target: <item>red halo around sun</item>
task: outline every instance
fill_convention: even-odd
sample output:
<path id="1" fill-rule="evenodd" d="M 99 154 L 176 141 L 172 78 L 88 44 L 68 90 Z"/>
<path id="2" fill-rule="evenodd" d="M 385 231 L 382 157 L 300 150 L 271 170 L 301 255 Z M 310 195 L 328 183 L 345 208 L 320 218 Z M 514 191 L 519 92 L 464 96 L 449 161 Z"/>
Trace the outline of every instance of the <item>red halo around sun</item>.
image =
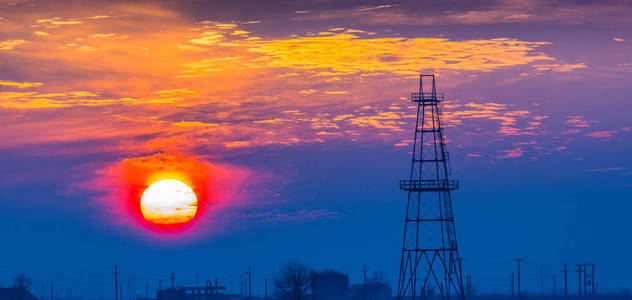
<path id="1" fill-rule="evenodd" d="M 233 223 L 236 210 L 253 204 L 249 200 L 251 191 L 259 188 L 255 188 L 269 175 L 261 172 L 255 173 L 241 166 L 223 163 L 211 163 L 201 156 L 179 153 L 156 153 L 150 155 L 126 158 L 105 165 L 95 171 L 95 177 L 78 184 L 78 187 L 96 192 L 92 199 L 101 207 L 102 217 L 108 224 L 120 229 L 125 233 L 162 240 L 164 238 L 179 242 L 198 239 L 218 234 L 239 226 Z M 152 184 L 165 179 L 177 180 L 192 189 L 197 201 L 196 211 L 194 217 L 181 222 L 164 223 L 159 221 L 163 215 L 157 214 L 150 223 L 142 212 L 141 202 L 143 194 Z M 183 207 L 167 201 L 168 205 L 161 208 Z M 165 201 L 170 197 L 160 197 L 159 201 Z M 113 227 L 102 227 L 107 230 Z"/>
<path id="2" fill-rule="evenodd" d="M 210 165 L 194 158 L 175 155 L 161 154 L 146 157 L 123 160 L 121 164 L 122 178 L 125 187 L 123 195 L 123 204 L 132 215 L 136 221 L 153 231 L 168 232 L 177 232 L 189 228 L 199 221 L 208 208 L 214 196 L 210 193 L 212 181 Z M 191 188 L 197 198 L 197 210 L 195 216 L 190 220 L 183 222 L 152 223 L 144 217 L 141 208 L 141 198 L 146 189 L 154 183 L 166 179 L 172 179 L 182 182 Z"/>

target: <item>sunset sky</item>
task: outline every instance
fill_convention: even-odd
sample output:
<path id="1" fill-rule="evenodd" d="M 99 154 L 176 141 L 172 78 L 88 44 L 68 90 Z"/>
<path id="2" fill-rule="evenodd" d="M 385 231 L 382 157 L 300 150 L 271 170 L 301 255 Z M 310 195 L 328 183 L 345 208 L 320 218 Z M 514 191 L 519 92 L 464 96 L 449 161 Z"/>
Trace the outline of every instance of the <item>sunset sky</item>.
<path id="1" fill-rule="evenodd" d="M 239 275 L 252 265 L 262 293 L 263 276 L 272 277 L 280 265 L 295 258 L 318 269 L 332 268 L 348 273 L 353 284 L 362 280 L 361 266 L 384 271 L 394 286 L 398 272 L 406 194 L 398 190 L 398 180 L 407 177 L 416 111 L 408 96 L 418 88 L 418 73 L 437 73 L 438 89 L 446 94 L 443 118 L 453 177 L 460 180 L 461 188 L 453 194 L 456 224 L 465 275 L 471 273 L 475 290 L 507 293 L 515 256 L 525 258 L 523 288 L 539 292 L 539 266 L 543 263 L 547 290 L 564 264 L 595 263 L 598 287 L 611 292 L 632 282 L 629 233 L 632 207 L 632 5 L 629 1 L 531 0 L 437 1 L 118 1 L 14 1 L 0 1 L 0 237 L 0 286 L 9 286 L 18 271 L 32 278 L 36 297 L 52 277 L 62 293 L 72 285 L 74 295 L 110 297 L 113 265 L 119 264 L 123 278 L 134 276 L 138 294 L 144 295 L 145 282 L 153 289 L 173 271 L 178 285 L 194 285 L 196 268 L 202 279 L 219 277 L 220 284 L 238 286 Z M 141 223 L 133 199 L 154 175 L 165 170 L 185 175 L 198 194 L 199 215 L 193 225 L 177 232 L 158 232 Z M 570 276 L 573 292 L 577 275 Z"/>

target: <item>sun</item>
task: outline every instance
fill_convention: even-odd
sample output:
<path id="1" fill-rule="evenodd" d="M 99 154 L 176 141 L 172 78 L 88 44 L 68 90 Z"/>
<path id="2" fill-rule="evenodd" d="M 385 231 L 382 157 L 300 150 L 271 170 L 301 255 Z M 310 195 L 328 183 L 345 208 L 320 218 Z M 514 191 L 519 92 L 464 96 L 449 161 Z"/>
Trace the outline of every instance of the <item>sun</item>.
<path id="1" fill-rule="evenodd" d="M 156 182 L 150 185 L 144 192 L 140 202 L 141 212 L 144 218 L 149 222 L 157 226 L 168 227 L 181 225 L 186 223 L 193 219 L 197 213 L 198 205 L 197 198 L 192 188 L 180 181 L 172 179 L 164 179 Z"/>

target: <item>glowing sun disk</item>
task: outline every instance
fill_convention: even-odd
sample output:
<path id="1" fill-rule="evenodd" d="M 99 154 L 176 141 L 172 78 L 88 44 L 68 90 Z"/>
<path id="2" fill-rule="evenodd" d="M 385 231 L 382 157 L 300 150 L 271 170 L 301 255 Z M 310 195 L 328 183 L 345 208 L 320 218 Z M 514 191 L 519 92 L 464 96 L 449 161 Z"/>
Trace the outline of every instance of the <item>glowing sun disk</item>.
<path id="1" fill-rule="evenodd" d="M 195 217 L 197 210 L 197 199 L 193 190 L 183 182 L 172 179 L 164 179 L 156 182 L 149 186 L 142 195 L 140 204 L 143 217 L 149 222 L 156 225 L 173 225 L 186 223 Z"/>

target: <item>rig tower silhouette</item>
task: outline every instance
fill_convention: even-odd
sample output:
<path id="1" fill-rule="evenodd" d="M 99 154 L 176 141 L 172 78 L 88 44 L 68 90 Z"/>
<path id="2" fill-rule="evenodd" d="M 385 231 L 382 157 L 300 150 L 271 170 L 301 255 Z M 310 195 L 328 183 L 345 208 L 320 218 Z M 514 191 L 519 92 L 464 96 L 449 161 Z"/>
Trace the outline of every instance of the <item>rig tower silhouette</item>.
<path id="1" fill-rule="evenodd" d="M 412 93 L 412 102 L 418 103 L 410 173 L 409 180 L 400 180 L 400 189 L 408 192 L 408 197 L 404 230 L 397 299 L 415 300 L 439 296 L 446 300 L 454 297 L 464 300 L 464 294 L 461 265 L 457 244 L 450 192 L 458 188 L 458 181 L 449 179 L 449 155 L 446 150 L 443 124 L 440 119 L 441 113 L 441 103 L 444 99 L 444 94 L 436 92 L 435 75 L 422 75 L 420 77 L 418 93 Z M 431 87 L 426 83 L 431 80 Z"/>

